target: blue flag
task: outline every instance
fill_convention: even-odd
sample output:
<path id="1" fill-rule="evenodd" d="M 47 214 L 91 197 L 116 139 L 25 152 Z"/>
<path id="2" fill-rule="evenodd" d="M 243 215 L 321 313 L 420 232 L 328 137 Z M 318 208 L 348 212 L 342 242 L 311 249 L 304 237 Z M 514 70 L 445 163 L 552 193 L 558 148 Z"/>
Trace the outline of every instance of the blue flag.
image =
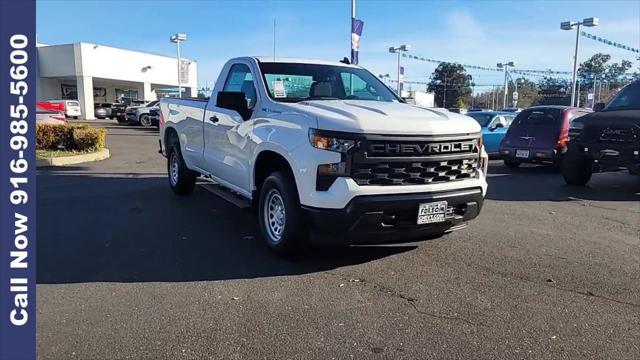
<path id="1" fill-rule="evenodd" d="M 358 57 L 360 40 L 362 33 L 364 22 L 358 19 L 352 18 L 351 44 L 351 64 L 358 64 Z"/>

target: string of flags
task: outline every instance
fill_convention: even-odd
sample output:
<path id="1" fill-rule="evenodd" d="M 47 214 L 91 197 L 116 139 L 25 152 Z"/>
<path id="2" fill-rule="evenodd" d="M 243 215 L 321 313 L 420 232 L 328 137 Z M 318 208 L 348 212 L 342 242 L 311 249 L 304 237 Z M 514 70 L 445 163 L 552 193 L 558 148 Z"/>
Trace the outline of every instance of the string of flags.
<path id="1" fill-rule="evenodd" d="M 616 42 L 597 36 L 583 31 L 581 31 L 580 35 L 587 38 L 618 48 L 636 53 L 640 53 L 640 49 L 635 48 Z"/>
<path id="2" fill-rule="evenodd" d="M 502 72 L 503 70 L 496 67 L 490 67 L 474 65 L 438 60 L 410 54 L 402 53 L 402 57 L 403 57 L 420 61 L 439 64 L 442 63 L 447 63 L 458 64 L 462 66 L 466 69 L 472 69 L 488 71 Z M 569 75 L 572 73 L 569 71 L 539 70 L 518 69 L 513 69 L 508 72 L 524 75 L 543 75 L 547 76 L 556 75 Z"/>

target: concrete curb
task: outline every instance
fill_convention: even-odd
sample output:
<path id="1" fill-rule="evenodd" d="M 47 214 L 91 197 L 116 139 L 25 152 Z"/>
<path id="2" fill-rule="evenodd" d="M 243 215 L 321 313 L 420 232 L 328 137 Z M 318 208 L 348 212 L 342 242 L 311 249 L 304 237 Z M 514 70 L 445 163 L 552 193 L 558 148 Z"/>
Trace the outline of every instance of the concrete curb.
<path id="1" fill-rule="evenodd" d="M 97 152 L 70 156 L 58 157 L 39 159 L 36 160 L 36 167 L 61 166 L 77 164 L 81 163 L 97 161 L 106 159 L 110 157 L 110 153 L 109 149 L 105 148 Z"/>

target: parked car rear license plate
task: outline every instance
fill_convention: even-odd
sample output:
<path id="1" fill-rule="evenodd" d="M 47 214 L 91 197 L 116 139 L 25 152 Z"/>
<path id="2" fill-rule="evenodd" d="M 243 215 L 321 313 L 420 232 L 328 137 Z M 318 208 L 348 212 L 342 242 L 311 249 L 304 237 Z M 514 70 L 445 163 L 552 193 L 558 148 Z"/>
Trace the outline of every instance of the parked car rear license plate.
<path id="1" fill-rule="evenodd" d="M 519 158 L 529 158 L 529 150 L 516 150 L 516 157 Z"/>
<path id="2" fill-rule="evenodd" d="M 443 222 L 445 221 L 446 212 L 447 208 L 447 201 L 438 201 L 440 202 L 424 203 L 419 205 L 418 215 L 417 220 L 417 224 L 425 224 Z"/>

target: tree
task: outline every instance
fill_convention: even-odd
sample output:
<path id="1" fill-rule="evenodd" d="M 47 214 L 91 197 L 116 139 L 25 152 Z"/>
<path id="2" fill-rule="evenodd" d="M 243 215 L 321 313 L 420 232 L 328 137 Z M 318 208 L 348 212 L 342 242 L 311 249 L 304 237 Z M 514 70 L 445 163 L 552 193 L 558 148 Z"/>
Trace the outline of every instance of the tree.
<path id="1" fill-rule="evenodd" d="M 594 80 L 603 81 L 615 84 L 619 86 L 624 85 L 626 78 L 625 74 L 632 67 L 632 63 L 627 60 L 623 60 L 619 63 L 609 63 L 611 56 L 607 54 L 597 53 L 579 65 L 577 76 L 580 82 L 581 88 L 586 89 L 594 87 Z"/>
<path id="2" fill-rule="evenodd" d="M 453 106 L 460 107 L 466 107 L 470 102 L 472 76 L 468 74 L 462 65 L 458 64 L 441 62 L 431 75 L 428 90 L 435 93 L 435 102 L 441 107 Z"/>
<path id="3" fill-rule="evenodd" d="M 555 78 L 550 76 L 546 76 L 539 80 L 537 85 L 539 97 L 535 105 L 569 105 L 571 96 L 571 81 L 563 78 Z"/>
<path id="4" fill-rule="evenodd" d="M 538 87 L 536 83 L 524 77 L 519 77 L 521 78 L 516 79 L 517 85 L 518 95 L 517 107 L 525 108 L 533 105 L 537 103 L 540 96 L 538 92 Z M 515 86 L 511 80 L 509 86 L 509 90 L 515 91 Z"/>

